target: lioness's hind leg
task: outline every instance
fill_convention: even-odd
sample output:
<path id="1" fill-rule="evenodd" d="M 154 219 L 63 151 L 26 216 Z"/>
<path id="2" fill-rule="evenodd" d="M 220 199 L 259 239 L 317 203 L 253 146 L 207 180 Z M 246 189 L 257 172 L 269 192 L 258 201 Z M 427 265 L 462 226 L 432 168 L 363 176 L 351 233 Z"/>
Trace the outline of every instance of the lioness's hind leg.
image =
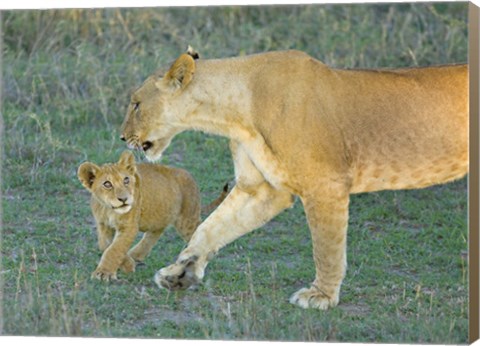
<path id="1" fill-rule="evenodd" d="M 348 208 L 349 198 L 348 193 L 327 193 L 319 191 L 314 197 L 308 197 L 303 200 L 305 210 L 310 228 L 313 245 L 313 255 L 316 268 L 316 276 L 314 281 L 309 288 L 304 288 L 298 291 L 290 298 L 290 302 L 304 308 L 316 308 L 324 310 L 337 305 L 339 300 L 339 294 L 340 288 L 346 269 L 346 233 L 348 221 Z"/>

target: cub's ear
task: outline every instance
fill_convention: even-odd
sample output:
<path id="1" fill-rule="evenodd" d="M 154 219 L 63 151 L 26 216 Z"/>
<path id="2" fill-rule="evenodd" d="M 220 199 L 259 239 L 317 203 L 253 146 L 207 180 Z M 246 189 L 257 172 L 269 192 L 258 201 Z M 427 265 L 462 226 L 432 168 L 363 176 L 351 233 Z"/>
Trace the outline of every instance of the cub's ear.
<path id="1" fill-rule="evenodd" d="M 86 189 L 90 191 L 95 180 L 97 174 L 99 170 L 98 166 L 92 163 L 88 162 L 83 162 L 79 167 L 77 173 L 78 178 L 82 184 Z"/>
<path id="2" fill-rule="evenodd" d="M 184 53 L 173 63 L 169 70 L 166 74 L 163 80 L 166 84 L 175 90 L 181 88 L 185 88 L 191 81 L 195 72 L 195 64 L 194 57 L 188 53 Z"/>
<path id="3" fill-rule="evenodd" d="M 136 172 L 136 165 L 134 156 L 132 152 L 127 150 L 125 150 L 121 155 L 118 164 L 121 165 L 128 170 L 130 174 L 135 174 Z"/>

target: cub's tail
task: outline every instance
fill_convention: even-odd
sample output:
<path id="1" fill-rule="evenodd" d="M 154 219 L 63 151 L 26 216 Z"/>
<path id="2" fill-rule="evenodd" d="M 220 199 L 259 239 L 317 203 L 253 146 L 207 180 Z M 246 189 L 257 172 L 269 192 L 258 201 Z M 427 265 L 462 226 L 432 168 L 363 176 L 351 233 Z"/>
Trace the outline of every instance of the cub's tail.
<path id="1" fill-rule="evenodd" d="M 228 194 L 229 192 L 229 185 L 227 182 L 224 186 L 222 191 L 219 197 L 218 197 L 213 201 L 209 204 L 201 209 L 202 214 L 210 214 L 217 206 L 221 204 Z"/>

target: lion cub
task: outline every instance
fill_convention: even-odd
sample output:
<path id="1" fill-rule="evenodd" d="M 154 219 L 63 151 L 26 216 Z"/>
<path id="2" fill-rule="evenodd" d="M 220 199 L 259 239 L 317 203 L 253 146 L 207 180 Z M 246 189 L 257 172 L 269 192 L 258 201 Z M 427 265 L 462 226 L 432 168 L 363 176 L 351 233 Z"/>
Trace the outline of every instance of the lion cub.
<path id="1" fill-rule="evenodd" d="M 191 175 L 183 169 L 169 167 L 157 164 L 143 163 L 136 164 L 133 154 L 125 150 L 117 163 L 98 166 L 89 162 L 82 163 L 78 169 L 78 178 L 85 188 L 91 192 L 91 209 L 96 221 L 99 247 L 103 254 L 97 268 L 92 274 L 92 278 L 108 281 L 115 278 L 118 267 L 127 272 L 134 272 L 136 261 L 142 262 L 149 253 L 167 226 L 173 225 L 185 241 L 189 241 L 200 221 L 200 194 L 196 183 Z M 227 195 L 228 186 L 225 186 L 223 194 L 207 207 L 211 208 L 219 204 Z M 128 252 L 139 230 L 145 233 L 139 243 Z"/>

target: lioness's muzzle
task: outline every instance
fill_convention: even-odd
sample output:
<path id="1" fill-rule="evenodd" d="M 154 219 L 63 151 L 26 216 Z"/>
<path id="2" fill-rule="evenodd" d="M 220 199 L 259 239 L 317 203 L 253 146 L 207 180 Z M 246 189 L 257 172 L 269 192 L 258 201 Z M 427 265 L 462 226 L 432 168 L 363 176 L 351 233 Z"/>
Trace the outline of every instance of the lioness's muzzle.
<path id="1" fill-rule="evenodd" d="M 152 147 L 153 143 L 149 141 L 147 141 L 142 144 L 142 148 L 145 152 L 146 151 Z"/>

